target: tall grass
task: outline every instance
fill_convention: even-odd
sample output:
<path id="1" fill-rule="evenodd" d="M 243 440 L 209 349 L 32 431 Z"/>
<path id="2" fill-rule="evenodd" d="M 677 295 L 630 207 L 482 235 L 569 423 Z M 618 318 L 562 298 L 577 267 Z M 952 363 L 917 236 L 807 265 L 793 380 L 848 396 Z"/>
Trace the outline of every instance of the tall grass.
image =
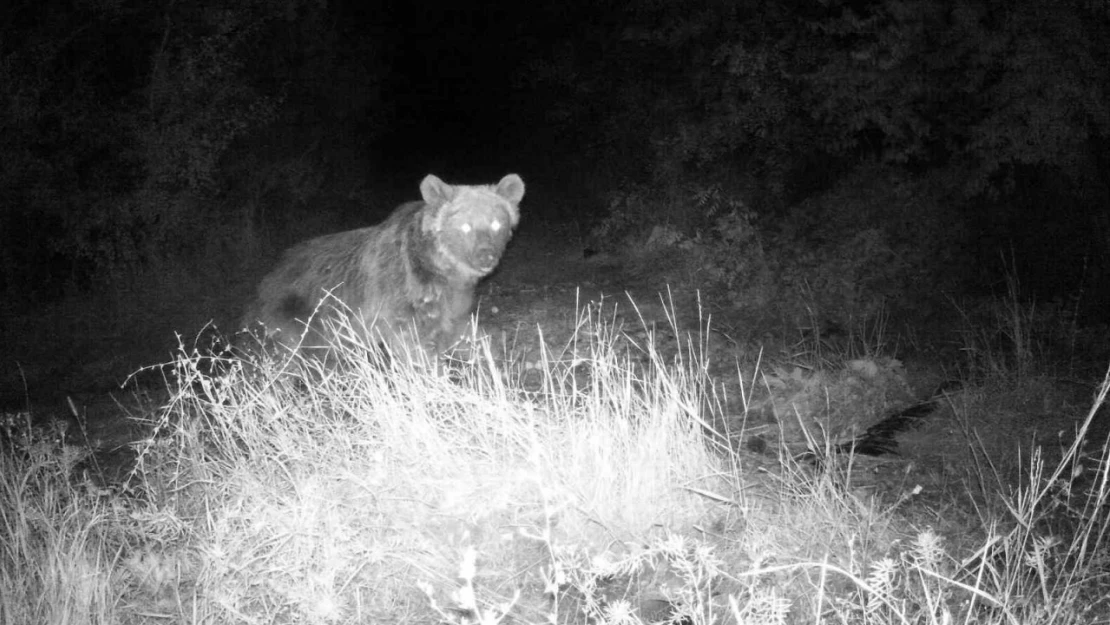
<path id="1" fill-rule="evenodd" d="M 1004 508 L 981 509 L 986 538 L 972 550 L 946 538 L 942 519 L 931 529 L 906 497 L 894 502 L 854 492 L 842 470 L 743 452 L 729 442 L 744 433 L 715 431 L 720 407 L 701 344 L 679 336 L 679 349 L 663 354 L 652 336 L 633 345 L 594 308 L 586 308 L 571 339 L 553 349 L 540 340 L 541 384 L 523 384 L 525 369 L 479 340 L 467 360 L 442 373 L 416 355 L 386 363 L 366 357 L 366 347 L 344 339 L 334 347 L 348 352 L 327 364 L 277 350 L 217 363 L 220 377 L 205 376 L 212 362 L 187 352 L 176 362 L 178 383 L 153 418 L 128 481 L 111 494 L 81 482 L 69 447 L 9 439 L 0 464 L 0 620 L 6 623 L 161 622 L 212 623 L 516 622 L 523 623 L 1094 623 L 1103 607 L 1109 469 L 1105 450 L 1086 457 L 1078 444 L 1052 467 L 1035 456 L 1019 489 L 1000 493 Z M 1088 425 L 1106 399 L 1108 377 L 1087 418 Z"/>
<path id="2" fill-rule="evenodd" d="M 0 623 L 112 623 L 129 582 L 118 568 L 121 552 L 127 548 L 131 535 L 129 524 L 99 491 L 84 484 L 72 484 L 69 477 L 81 456 L 77 452 L 60 448 L 49 438 L 32 440 L 7 427 L 4 451 L 0 455 Z"/>

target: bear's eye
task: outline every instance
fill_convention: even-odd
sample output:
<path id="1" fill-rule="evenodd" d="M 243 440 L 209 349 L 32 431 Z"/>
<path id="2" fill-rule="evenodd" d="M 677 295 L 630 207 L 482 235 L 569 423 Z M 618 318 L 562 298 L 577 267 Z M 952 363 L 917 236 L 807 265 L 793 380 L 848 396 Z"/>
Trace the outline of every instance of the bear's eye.
<path id="1" fill-rule="evenodd" d="M 500 221 L 496 219 L 491 222 L 490 227 L 491 232 L 498 232 L 502 226 Z"/>
<path id="2" fill-rule="evenodd" d="M 460 228 L 460 229 L 464 234 L 468 234 L 472 231 L 472 226 L 468 223 L 463 223 Z"/>

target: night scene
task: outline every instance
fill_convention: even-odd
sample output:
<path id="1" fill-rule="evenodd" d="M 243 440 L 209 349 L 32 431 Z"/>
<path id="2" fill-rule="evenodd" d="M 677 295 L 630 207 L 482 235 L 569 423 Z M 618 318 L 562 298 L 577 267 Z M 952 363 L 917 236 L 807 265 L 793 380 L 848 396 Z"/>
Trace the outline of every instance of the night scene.
<path id="1" fill-rule="evenodd" d="M 1106 0 L 594 0 L 483 2 L 312 0 L 10 0 L 0 10 L 0 624 L 826 625 L 1110 625 L 1110 3 Z"/>

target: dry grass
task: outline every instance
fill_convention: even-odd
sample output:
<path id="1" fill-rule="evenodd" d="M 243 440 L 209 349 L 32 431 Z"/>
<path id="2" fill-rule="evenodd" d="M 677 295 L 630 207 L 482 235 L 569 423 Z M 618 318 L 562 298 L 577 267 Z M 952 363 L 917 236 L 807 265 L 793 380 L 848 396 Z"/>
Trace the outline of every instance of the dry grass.
<path id="1" fill-rule="evenodd" d="M 1109 469 L 1105 447 L 1090 454 L 1077 442 L 1047 464 L 1039 453 L 1026 461 L 1019 485 L 991 473 L 990 453 L 977 466 L 978 480 L 998 487 L 990 502 L 977 492 L 961 519 L 975 519 L 981 532 L 970 542 L 964 526 L 916 501 L 914 490 L 889 498 L 851 487 L 854 457 L 817 471 L 782 449 L 773 467 L 722 442 L 738 433 L 711 433 L 718 397 L 697 343 L 684 343 L 675 357 L 664 358 L 649 339 L 635 358 L 621 335 L 587 307 L 569 349 L 541 354 L 542 384 L 522 384 L 523 371 L 479 341 L 466 362 L 454 362 L 451 375 L 436 375 L 429 363 L 389 366 L 366 359 L 363 348 L 344 339 L 348 354 L 332 367 L 280 353 L 224 362 L 220 378 L 200 374 L 201 357 L 184 353 L 177 363 L 180 386 L 156 416 L 129 482 L 110 494 L 80 479 L 73 448 L 8 433 L 0 474 L 0 618 L 3 623 L 364 623 L 368 622 L 541 623 L 1076 623 L 1105 622 Z M 1085 434 L 1110 388 L 1105 379 L 1079 433 Z"/>

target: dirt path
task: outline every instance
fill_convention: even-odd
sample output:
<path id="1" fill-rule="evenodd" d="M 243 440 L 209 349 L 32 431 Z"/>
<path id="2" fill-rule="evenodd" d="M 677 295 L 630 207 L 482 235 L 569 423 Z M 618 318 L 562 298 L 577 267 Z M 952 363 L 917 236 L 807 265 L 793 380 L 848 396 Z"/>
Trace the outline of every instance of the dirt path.
<path id="1" fill-rule="evenodd" d="M 704 310 L 699 310 L 699 294 L 692 285 L 666 284 L 663 270 L 654 275 L 636 271 L 626 260 L 603 254 L 585 258 L 581 247 L 558 236 L 545 236 L 525 231 L 510 247 L 498 271 L 480 286 L 481 303 L 480 320 L 488 333 L 532 330 L 541 326 L 549 344 L 569 337 L 583 309 L 592 303 L 605 302 L 605 318 L 613 319 L 612 305 L 616 307 L 616 317 L 623 322 L 625 331 L 636 332 L 642 329 L 635 326 L 653 325 L 662 332 L 670 330 L 672 318 L 680 331 L 696 335 L 705 320 L 698 317 L 709 314 L 709 306 L 703 300 Z"/>

